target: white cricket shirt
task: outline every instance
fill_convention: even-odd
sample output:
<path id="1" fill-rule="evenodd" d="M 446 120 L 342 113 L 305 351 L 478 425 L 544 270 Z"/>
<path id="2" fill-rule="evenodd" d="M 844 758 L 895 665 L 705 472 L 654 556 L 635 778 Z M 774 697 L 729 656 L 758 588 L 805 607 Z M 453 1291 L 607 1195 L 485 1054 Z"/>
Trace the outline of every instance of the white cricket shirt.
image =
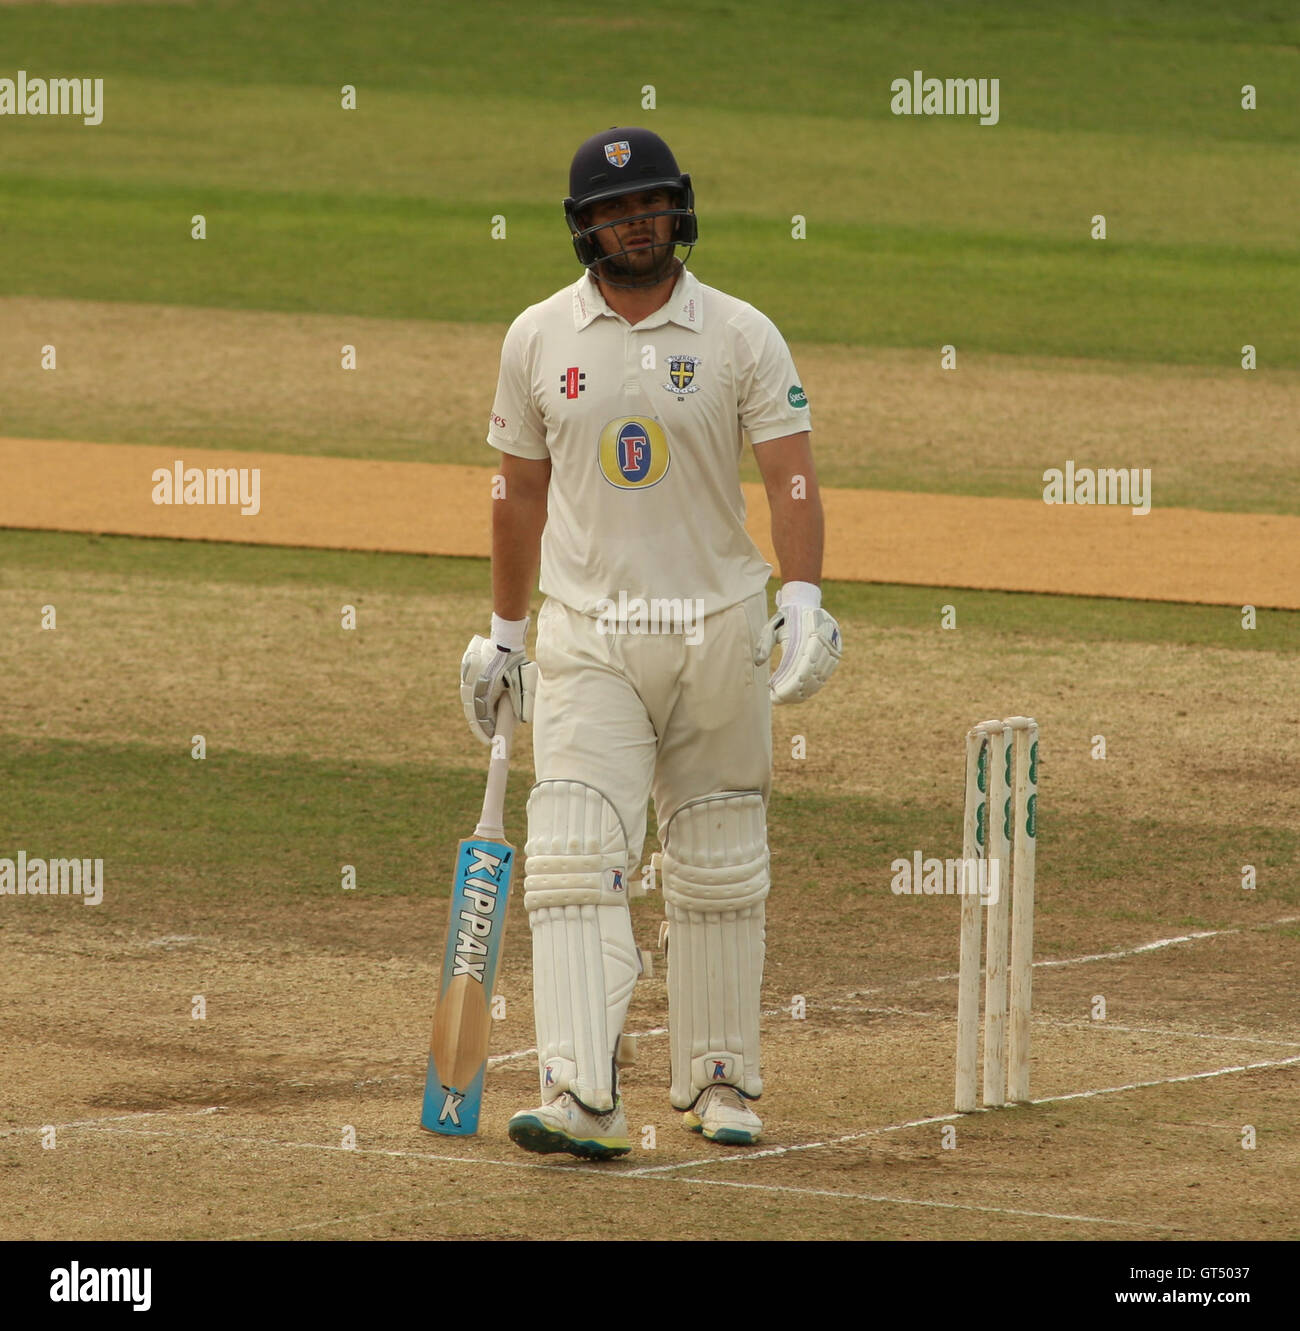
<path id="1" fill-rule="evenodd" d="M 690 598 L 711 615 L 765 588 L 771 569 L 745 531 L 745 508 L 738 471 L 746 431 L 753 444 L 811 429 L 808 403 L 785 341 L 772 322 L 752 306 L 706 285 L 685 269 L 665 306 L 634 326 L 610 310 L 591 274 L 521 313 L 506 334 L 487 444 L 523 458 L 552 459 L 547 518 L 542 543 L 540 589 L 583 613 L 596 616 L 606 598 Z"/>

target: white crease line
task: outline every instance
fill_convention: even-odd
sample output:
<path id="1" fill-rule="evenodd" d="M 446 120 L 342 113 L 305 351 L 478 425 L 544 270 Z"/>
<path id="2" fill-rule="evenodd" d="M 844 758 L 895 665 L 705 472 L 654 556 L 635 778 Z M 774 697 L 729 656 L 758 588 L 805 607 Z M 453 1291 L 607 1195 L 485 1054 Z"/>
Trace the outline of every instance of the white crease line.
<path id="1" fill-rule="evenodd" d="M 1166 1231 L 1172 1228 L 1145 1221 L 1131 1221 L 1089 1216 L 946 1202 L 820 1189 L 685 1177 L 674 1177 L 663 1181 L 688 1186 L 725 1187 L 774 1193 L 891 1205 L 973 1212 L 1069 1222 L 1090 1223 Z M 365 1213 L 267 1230 L 231 1237 L 228 1241 L 262 1238 L 273 1234 L 323 1228 L 443 1206 L 445 1202 L 438 1200 L 416 1206 L 375 1213 Z M 609 1175 L 619 1179 L 638 1178 L 642 1176 L 625 1172 Z"/>
<path id="2" fill-rule="evenodd" d="M 531 1055 L 537 1055 L 537 1050 L 535 1046 L 526 1049 L 518 1050 L 506 1054 L 490 1056 L 487 1061 L 489 1067 L 493 1067 Z M 668 1027 L 664 1026 L 641 1032 L 625 1032 L 633 1038 L 646 1038 L 668 1034 Z M 778 1009 L 762 1015 L 771 1015 L 782 1010 Z"/>
<path id="3" fill-rule="evenodd" d="M 1262 925 L 1249 926 L 1199 932 L 1156 940 L 1127 949 L 1055 960 L 1040 960 L 1033 963 L 1034 968 L 1055 968 L 1102 961 L 1110 961 L 1154 951 L 1178 944 L 1214 937 L 1264 930 L 1300 921 L 1300 916 L 1282 917 Z M 908 985 L 958 981 L 960 973 L 953 972 L 911 980 L 900 980 L 892 989 Z M 884 987 L 854 991 L 846 996 L 850 999 L 892 991 Z"/>
<path id="4" fill-rule="evenodd" d="M 538 1049 L 534 1046 L 526 1049 L 518 1050 L 505 1054 L 489 1056 L 487 1060 L 487 1067 L 491 1068 L 532 1055 L 536 1055 Z"/>
<path id="5" fill-rule="evenodd" d="M 1119 952 L 1089 955 L 1061 960 L 1046 960 L 1034 962 L 1034 967 L 1056 967 L 1117 959 L 1158 949 L 1175 944 L 1223 934 L 1240 933 L 1242 929 L 1235 928 L 1224 930 L 1203 932 L 1159 940 Z M 500 1055 L 489 1056 L 487 1066 L 491 1068 L 536 1054 L 538 1049 L 534 1046 Z M 956 981 L 959 977 L 957 972 L 918 979 L 900 981 L 899 986 Z M 638 1039 L 668 1035 L 668 1027 L 656 1027 L 648 1031 L 634 1033 Z M 1300 916 L 1280 918 L 1265 925 L 1250 927 L 1258 930 L 1300 921 Z M 762 1016 L 782 1016 L 791 1010 L 788 1006 L 762 1010 Z M 887 1014 L 910 1015 L 905 1009 L 892 1008 L 880 1009 L 867 1008 L 866 1011 L 879 1011 Z M 849 998 L 885 992 L 884 988 L 850 992 Z M 840 1005 L 830 1005 L 829 1011 L 854 1010 Z M 0 1136 L 10 1134 L 0 1131 Z M 1278 1040 L 1279 1044 L 1291 1043 Z"/>
<path id="6" fill-rule="evenodd" d="M 674 1181 L 685 1184 L 734 1188 L 895 1205 L 988 1213 L 1010 1216 L 1165 1230 L 1171 1228 L 1144 1221 L 1128 1221 L 1089 1216 L 1033 1211 L 1019 1209 L 923 1200 L 871 1194 L 852 1193 L 777 1185 L 677 1177 Z M 640 1177 L 640 1175 L 624 1175 L 624 1177 Z"/>
<path id="7" fill-rule="evenodd" d="M 890 1016 L 929 1018 L 952 1020 L 954 1015 L 951 1011 L 936 1012 L 927 1010 L 895 1006 L 877 1006 L 865 1004 L 827 1004 L 818 1003 L 809 1005 L 809 1011 L 856 1013 Z"/>
<path id="8" fill-rule="evenodd" d="M 1113 1093 L 1213 1078 L 1233 1073 L 1289 1066 L 1300 1063 L 1300 1054 L 1286 1059 L 1264 1061 L 1227 1067 L 1200 1073 L 1190 1074 L 1133 1083 L 1114 1087 L 1102 1088 L 1031 1100 L 1032 1105 L 1049 1104 Z"/>
<path id="9" fill-rule="evenodd" d="M 1033 968 L 1055 968 L 1122 959 L 1201 939 L 1240 933 L 1239 929 L 1205 931 L 1157 940 L 1130 948 L 1106 953 L 1088 954 L 1071 958 L 1038 960 L 1033 962 Z M 931 977 L 927 980 L 907 981 L 902 983 L 952 982 L 960 979 L 958 971 Z M 881 990 L 868 990 L 861 993 L 881 992 Z"/>
<path id="10" fill-rule="evenodd" d="M 1119 1025 L 1106 1021 L 1076 1020 L 1069 1021 L 1030 1015 L 1033 1027 L 1045 1026 L 1113 1033 L 1138 1033 L 1162 1036 L 1173 1039 L 1195 1039 L 1216 1042 L 1244 1042 L 1276 1047 L 1300 1048 L 1300 1042 L 1281 1038 L 1234 1035 L 1169 1028 L 1153 1028 Z M 953 1021 L 953 1013 L 949 1011 L 935 1012 L 921 1009 L 848 1004 L 818 1005 L 816 1011 L 821 1011 L 890 1015 L 949 1022 Z"/>
<path id="11" fill-rule="evenodd" d="M 458 1157 L 435 1152 L 367 1147 L 347 1147 L 318 1142 L 285 1140 L 218 1133 L 202 1137 L 199 1141 L 229 1144 L 242 1144 L 265 1148 L 310 1150 L 347 1155 L 374 1156 L 448 1164 L 489 1165 L 512 1169 L 551 1169 L 563 1172 L 590 1173 L 593 1166 L 578 1164 L 544 1163 L 530 1160 L 503 1160 L 484 1157 Z M 107 1127 L 100 1130 L 113 1135 L 126 1135 L 170 1138 L 194 1141 L 193 1135 L 175 1131 Z"/>
<path id="12" fill-rule="evenodd" d="M 739 1151 L 705 1160 L 652 1167 L 630 1171 L 633 1176 L 661 1174 L 706 1165 L 742 1163 L 804 1151 L 848 1144 L 871 1137 L 921 1126 L 957 1121 L 971 1116 L 954 1112 L 947 1114 L 869 1129 L 823 1141 L 773 1147 L 758 1151 Z M 1212 1078 L 1240 1072 L 1290 1066 L 1300 1062 L 1300 1055 L 1288 1058 L 1220 1068 L 1206 1072 L 1182 1075 L 1033 1099 L 1029 1103 L 1036 1106 L 1056 1104 L 1072 1100 Z M 998 1109 L 981 1108 L 971 1112 L 980 1114 L 1006 1112 Z"/>
<path id="13" fill-rule="evenodd" d="M 1300 1048 L 1300 1042 L 1278 1038 L 1219 1034 L 1211 1032 L 1183 1031 L 1171 1028 L 1153 1028 L 1121 1026 L 1106 1022 L 1065 1022 L 1032 1015 L 1031 1024 L 1057 1026 L 1061 1028 L 1160 1035 L 1170 1038 L 1201 1039 L 1211 1041 L 1256 1043 L 1271 1046 Z M 869 1005 L 809 1003 L 809 1010 L 908 1017 L 948 1021 L 953 1019 L 951 1012 L 932 1012 L 895 1006 L 879 1007 Z M 536 1046 L 506 1054 L 488 1057 L 488 1067 L 494 1067 L 535 1054 Z M 1096 956 L 1055 961 L 1035 962 L 1035 966 L 1062 966 L 1095 959 L 1110 959 L 1111 953 Z M 638 1039 L 662 1036 L 669 1034 L 667 1027 L 657 1027 L 647 1031 L 627 1033 Z M 791 1010 L 787 1007 L 762 1009 L 762 1017 L 785 1016 Z M 928 980 L 906 981 L 901 983 L 915 984 L 957 979 L 956 974 L 932 977 Z M 1170 939 L 1157 944 L 1143 945 L 1140 951 L 1182 940 Z M 1206 935 L 1189 935 L 1188 939 Z M 875 990 L 860 993 L 882 992 Z"/>
<path id="14" fill-rule="evenodd" d="M 615 1178 L 660 1178 L 709 1165 L 745 1163 L 856 1142 L 887 1133 L 959 1120 L 967 1116 L 955 1112 L 866 1130 L 823 1141 L 803 1143 L 742 1152 L 641 1169 L 603 1169 L 598 1165 L 567 1165 L 526 1161 L 510 1161 L 479 1157 L 457 1157 L 425 1152 L 362 1147 L 348 1148 L 308 1142 L 287 1142 L 251 1137 L 233 1137 L 221 1133 L 203 1140 L 245 1144 L 257 1147 L 278 1147 L 418 1160 L 437 1164 L 446 1163 L 491 1166 L 518 1169 L 546 1169 L 585 1174 L 600 1172 Z M 1033 1099 L 1030 1105 L 1043 1106 L 1079 1099 L 1220 1077 L 1234 1073 L 1290 1066 L 1300 1063 L 1300 1054 L 1286 1059 L 1262 1061 L 1201 1072 Z M 188 1138 L 188 1134 L 171 1131 L 102 1127 L 109 1134 Z M 809 1195 L 841 1196 L 859 1200 L 908 1204 L 906 1200 L 853 1194 L 819 1193 L 807 1189 Z M 780 1185 L 743 1185 L 768 1191 L 800 1191 Z M 919 1205 L 950 1205 L 956 1209 L 989 1210 L 981 1207 L 915 1202 Z M 679 1178 L 683 1183 L 724 1183 L 694 1178 Z M 1122 1223 L 1086 1217 L 1074 1218 L 1097 1223 Z M 995 1113 L 995 1110 L 981 1109 L 975 1113 Z M 199 1113 L 214 1113 L 215 1106 Z M 1065 1216 L 1050 1216 L 1046 1218 L 1069 1219 Z"/>
<path id="15" fill-rule="evenodd" d="M 1220 936 L 1241 933 L 1240 929 L 1234 928 L 1223 930 L 1199 931 L 1185 935 L 1161 939 L 1117 952 L 1097 954 L 1088 954 L 1083 956 L 1058 960 L 1044 960 L 1035 962 L 1033 966 L 1048 968 L 1110 960 L 1147 953 L 1180 944 Z"/>
<path id="16" fill-rule="evenodd" d="M 687 1186 L 727 1187 L 772 1193 L 882 1204 L 974 1212 L 1063 1221 L 1155 1229 L 1170 1228 L 1146 1222 L 1135 1222 L 1097 1217 L 966 1204 L 770 1184 L 715 1180 L 676 1175 L 669 1177 L 661 1171 L 611 1169 L 594 1163 L 567 1165 L 551 1162 L 502 1160 L 493 1158 L 445 1156 L 437 1153 L 361 1147 L 347 1148 L 319 1143 L 282 1141 L 219 1134 L 202 1140 L 227 1144 L 244 1144 L 261 1148 L 292 1148 L 346 1154 L 417 1160 L 434 1164 L 452 1163 L 508 1169 L 574 1173 L 611 1180 L 639 1180 L 647 1178 Z M 364 1213 L 228 1237 L 225 1241 L 240 1241 L 282 1232 L 318 1228 L 446 1205 L 444 1200 L 433 1200 L 420 1206 L 375 1213 Z M 171 1131 L 105 1128 L 109 1134 L 191 1139 L 187 1134 Z M 946 1119 L 918 1120 L 918 1124 Z M 684 1167 L 707 1162 L 695 1160 Z"/>
<path id="17" fill-rule="evenodd" d="M 195 1116 L 208 1115 L 218 1111 L 221 1106 L 211 1106 L 196 1110 L 179 1110 L 140 1111 L 122 1115 L 111 1116 L 95 1119 L 0 1130 L 0 1137 L 28 1134 L 39 1134 L 52 1127 L 57 1131 L 77 1128 L 96 1127 L 102 1124 L 160 1116 Z"/>
<path id="18" fill-rule="evenodd" d="M 825 1140 L 771 1147 L 760 1150 L 745 1150 L 701 1160 L 695 1160 L 668 1165 L 652 1166 L 629 1171 L 629 1176 L 642 1177 L 668 1173 L 683 1169 L 706 1165 L 747 1162 L 810 1150 L 820 1149 L 853 1143 L 871 1137 L 918 1127 L 945 1123 L 960 1119 L 962 1114 L 952 1113 L 908 1121 L 860 1131 Z"/>
<path id="19" fill-rule="evenodd" d="M 1054 968 L 1103 961 L 1117 960 L 1158 950 L 1171 946 L 1207 938 L 1268 929 L 1300 921 L 1300 916 L 1288 916 L 1260 925 L 1199 932 L 1157 940 L 1120 951 L 1093 954 L 1057 960 L 1040 960 L 1033 963 L 1034 968 Z M 957 981 L 960 975 L 955 972 L 940 975 L 900 981 L 892 987 L 853 991 L 846 996 L 850 999 L 889 992 L 905 986 Z M 489 1068 L 537 1053 L 536 1047 L 488 1058 Z M 788 1006 L 762 1010 L 762 1015 L 767 1017 L 783 1015 L 791 1011 Z M 668 1034 L 667 1027 L 660 1027 L 637 1034 L 646 1037 Z M 868 1010 L 905 1015 L 907 1010 L 892 1008 Z M 827 1005 L 830 1011 L 853 1010 L 840 1005 Z"/>
<path id="20" fill-rule="evenodd" d="M 1217 1034 L 1212 1032 L 1186 1031 L 1170 1028 L 1151 1028 L 1114 1025 L 1107 1021 L 1064 1021 L 1045 1018 L 1031 1018 L 1034 1025 L 1045 1025 L 1073 1029 L 1085 1029 L 1121 1033 L 1137 1033 L 1157 1035 L 1177 1039 L 1197 1039 L 1218 1042 L 1243 1042 L 1282 1047 L 1300 1048 L 1300 1041 L 1275 1038 Z"/>

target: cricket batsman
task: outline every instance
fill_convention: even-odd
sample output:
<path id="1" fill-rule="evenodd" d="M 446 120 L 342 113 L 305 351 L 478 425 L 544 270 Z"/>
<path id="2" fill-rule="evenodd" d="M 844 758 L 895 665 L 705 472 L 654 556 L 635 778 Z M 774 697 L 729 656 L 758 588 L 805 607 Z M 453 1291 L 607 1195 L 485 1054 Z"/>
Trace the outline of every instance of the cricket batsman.
<path id="1" fill-rule="evenodd" d="M 640 965 L 626 898 L 646 838 L 648 802 L 654 800 L 661 845 L 661 885 L 669 927 L 670 1100 L 687 1128 L 726 1145 L 755 1143 L 761 1134 L 760 1003 L 769 876 L 766 812 L 771 783 L 771 705 L 807 700 L 827 682 L 841 658 L 841 630 L 821 605 L 823 518 L 811 449 L 809 405 L 788 349 L 773 323 L 750 304 L 701 283 L 685 267 L 698 232 L 692 184 L 663 139 L 644 128 L 612 128 L 585 141 L 573 157 L 565 215 L 583 276 L 518 316 L 505 336 L 487 443 L 499 452 L 505 494 L 494 502 L 491 633 L 473 638 L 462 660 L 461 697 L 472 731 L 490 743 L 497 701 L 508 688 L 520 719 L 532 719 L 536 781 L 528 802 L 524 901 L 530 918 L 541 1104 L 513 1115 L 508 1134 L 523 1149 L 604 1160 L 631 1150 L 614 1059 Z M 769 619 L 765 589 L 771 570 L 747 534 L 739 471 L 747 435 L 764 482 L 782 583 Z M 540 562 L 536 672 L 526 671 L 525 637 Z M 777 643 L 784 647 L 774 674 L 767 661 Z"/>

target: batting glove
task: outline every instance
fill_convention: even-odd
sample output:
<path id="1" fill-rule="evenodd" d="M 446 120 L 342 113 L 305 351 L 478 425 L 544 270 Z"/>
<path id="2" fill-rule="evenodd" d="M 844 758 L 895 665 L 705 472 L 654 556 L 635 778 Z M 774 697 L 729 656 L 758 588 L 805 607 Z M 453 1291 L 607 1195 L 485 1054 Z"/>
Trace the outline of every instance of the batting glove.
<path id="1" fill-rule="evenodd" d="M 494 615 L 492 638 L 475 635 L 467 648 L 461 662 L 460 692 L 463 710 L 472 732 L 483 744 L 490 744 L 494 735 L 497 704 L 503 692 L 509 692 L 511 704 L 518 720 L 523 723 L 531 721 L 538 674 L 537 665 L 528 659 L 522 644 L 529 620 L 505 622 Z"/>
<path id="2" fill-rule="evenodd" d="M 769 679 L 770 696 L 774 704 L 805 701 L 827 684 L 842 657 L 842 636 L 836 620 L 820 606 L 820 589 L 813 584 L 792 582 L 783 585 L 777 597 L 777 612 L 767 624 L 760 638 L 756 658 L 758 664 L 765 662 L 778 642 L 783 648 L 780 664 Z"/>

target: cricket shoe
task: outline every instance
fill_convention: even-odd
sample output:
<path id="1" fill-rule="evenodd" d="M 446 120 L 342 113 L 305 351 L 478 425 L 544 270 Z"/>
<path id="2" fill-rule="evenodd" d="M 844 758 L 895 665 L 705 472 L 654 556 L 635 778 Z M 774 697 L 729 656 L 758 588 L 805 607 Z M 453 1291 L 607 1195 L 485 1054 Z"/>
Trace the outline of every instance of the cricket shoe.
<path id="1" fill-rule="evenodd" d="M 689 1131 L 702 1132 L 706 1139 L 729 1145 L 748 1145 L 757 1142 L 762 1130 L 762 1121 L 735 1087 L 728 1085 L 715 1085 L 706 1089 L 684 1116 L 684 1125 Z"/>
<path id="2" fill-rule="evenodd" d="M 628 1154 L 631 1149 L 625 1114 L 620 1099 L 611 1111 L 598 1113 L 589 1109 L 568 1092 L 563 1092 L 554 1100 L 535 1109 L 518 1112 L 509 1120 L 508 1133 L 510 1139 L 525 1150 L 540 1153 L 565 1152 L 584 1159 L 604 1160 Z"/>

